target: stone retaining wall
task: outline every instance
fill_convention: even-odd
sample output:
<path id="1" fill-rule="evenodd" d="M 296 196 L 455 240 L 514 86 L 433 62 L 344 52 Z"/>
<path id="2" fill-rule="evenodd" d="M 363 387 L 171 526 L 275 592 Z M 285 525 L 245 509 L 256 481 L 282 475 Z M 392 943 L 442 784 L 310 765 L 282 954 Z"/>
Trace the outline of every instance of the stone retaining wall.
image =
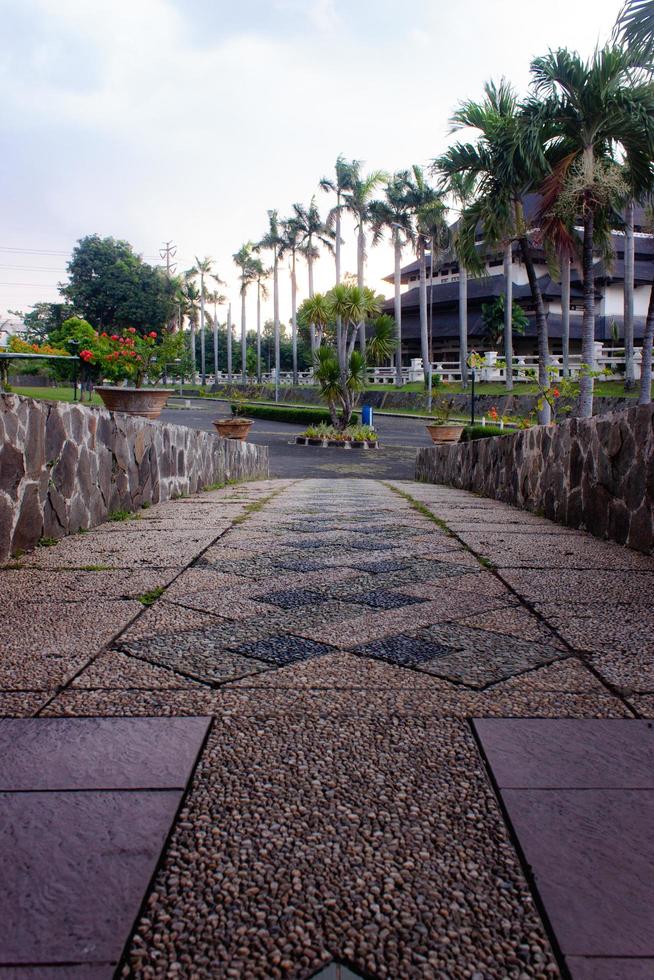
<path id="1" fill-rule="evenodd" d="M 417 450 L 416 480 L 439 483 L 479 493 L 541 514 L 553 520 L 629 546 L 645 553 L 654 553 L 654 405 L 648 405 L 590 419 L 573 419 L 556 426 L 536 427 L 510 435 L 479 440 L 475 442 Z"/>
<path id="2" fill-rule="evenodd" d="M 211 433 L 65 403 L 39 401 L 8 394 L 0 395 L 0 561 L 10 554 L 34 547 L 42 537 L 58 537 L 99 524 L 117 510 L 137 510 L 144 502 L 159 503 L 182 493 L 191 493 L 209 485 L 230 480 L 249 480 L 268 477 L 268 448 L 221 439 Z"/>
<path id="3" fill-rule="evenodd" d="M 520 394 L 520 387 L 517 383 L 514 394 L 500 395 L 477 395 L 475 401 L 478 420 L 494 407 L 501 416 L 526 417 L 535 410 L 536 396 Z M 390 389 L 367 391 L 360 399 L 360 403 L 371 404 L 373 408 L 401 412 L 405 410 L 426 411 L 426 397 L 419 392 Z M 220 396 L 230 397 L 236 394 L 255 399 L 274 401 L 274 386 L 242 385 L 235 383 L 214 385 L 211 391 Z M 296 387 L 285 385 L 280 388 L 280 402 L 314 405 L 324 405 L 317 388 L 301 385 Z M 445 401 L 453 415 L 467 417 L 470 413 L 470 393 L 448 393 L 447 385 L 440 388 L 434 388 L 433 400 Z M 636 398 L 599 396 L 594 398 L 593 407 L 594 416 L 624 410 L 636 404 Z M 578 410 L 575 399 L 569 405 L 570 415 L 575 416 Z M 185 394 L 197 393 L 198 389 L 186 388 Z"/>

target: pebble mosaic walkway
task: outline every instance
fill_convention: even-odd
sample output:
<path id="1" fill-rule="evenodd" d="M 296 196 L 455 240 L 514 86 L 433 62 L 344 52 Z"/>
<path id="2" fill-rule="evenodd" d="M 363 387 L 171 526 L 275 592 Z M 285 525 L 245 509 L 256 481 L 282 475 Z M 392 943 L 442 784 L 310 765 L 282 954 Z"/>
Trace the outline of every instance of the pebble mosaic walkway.
<path id="1" fill-rule="evenodd" d="M 22 557 L 0 572 L 4 632 L 0 660 L 0 712 L 9 718 L 98 718 L 201 716 L 211 721 L 207 738 L 118 975 L 145 978 L 307 978 L 311 977 L 460 978 L 589 977 L 587 954 L 569 955 L 559 913 L 542 887 L 555 853 L 542 847 L 536 874 L 528 869 L 532 825 L 525 802 L 531 789 L 507 783 L 483 733 L 485 719 L 533 719 L 529 722 L 648 726 L 654 715 L 654 564 L 649 558 L 470 494 L 432 485 L 343 479 L 260 482 L 201 494 L 142 511 L 139 519 L 109 524 Z M 628 972 L 615 976 L 646 977 L 654 951 L 634 943 Z M 602 978 L 623 967 L 609 937 L 602 950 Z M 0 976 L 27 976 L 0 950 Z M 578 793 L 555 770 L 553 788 Z M 551 733 L 557 755 L 566 755 L 566 740 Z M 622 738 L 625 758 L 632 758 L 634 739 Z M 603 830 L 593 860 L 602 863 Z M 624 796 L 635 788 L 624 783 L 612 788 Z"/>

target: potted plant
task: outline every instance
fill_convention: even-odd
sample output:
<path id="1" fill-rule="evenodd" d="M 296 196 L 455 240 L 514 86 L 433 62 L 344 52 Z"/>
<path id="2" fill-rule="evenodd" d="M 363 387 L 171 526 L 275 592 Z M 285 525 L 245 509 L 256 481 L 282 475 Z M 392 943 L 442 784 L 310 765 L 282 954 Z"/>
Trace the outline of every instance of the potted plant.
<path id="1" fill-rule="evenodd" d="M 244 407 L 244 398 L 239 394 L 235 394 L 231 406 L 231 416 L 227 418 L 213 420 L 213 424 L 219 435 L 223 438 L 246 441 L 250 430 L 254 421 L 243 417 Z"/>
<path id="2" fill-rule="evenodd" d="M 117 383 L 112 385 L 99 385 L 95 388 L 107 408 L 111 411 L 153 420 L 158 418 L 171 392 L 167 389 L 143 388 L 144 380 L 153 375 L 159 379 L 167 362 L 172 362 L 180 354 L 183 343 L 183 334 L 167 332 L 160 336 L 155 330 L 143 335 L 131 326 L 118 332 L 98 334 L 93 344 L 79 352 L 82 361 L 97 368 L 105 378 Z"/>
<path id="3" fill-rule="evenodd" d="M 460 439 L 464 429 L 463 424 L 452 422 L 449 421 L 449 406 L 445 399 L 436 399 L 433 408 L 433 413 L 434 417 L 433 421 L 425 425 L 433 443 L 440 444 L 457 443 Z"/>

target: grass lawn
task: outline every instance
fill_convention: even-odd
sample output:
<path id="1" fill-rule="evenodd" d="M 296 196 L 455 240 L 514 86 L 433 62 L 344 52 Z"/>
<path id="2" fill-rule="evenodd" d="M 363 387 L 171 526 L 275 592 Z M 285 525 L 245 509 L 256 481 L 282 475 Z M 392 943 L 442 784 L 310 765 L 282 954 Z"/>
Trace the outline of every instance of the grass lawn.
<path id="1" fill-rule="evenodd" d="M 13 387 L 13 393 L 36 399 L 52 401 L 58 401 L 73 402 L 73 390 L 71 386 L 65 387 Z M 93 393 L 90 404 L 97 405 L 103 405 L 102 401 L 98 394 Z M 85 396 L 84 404 L 89 404 Z"/>

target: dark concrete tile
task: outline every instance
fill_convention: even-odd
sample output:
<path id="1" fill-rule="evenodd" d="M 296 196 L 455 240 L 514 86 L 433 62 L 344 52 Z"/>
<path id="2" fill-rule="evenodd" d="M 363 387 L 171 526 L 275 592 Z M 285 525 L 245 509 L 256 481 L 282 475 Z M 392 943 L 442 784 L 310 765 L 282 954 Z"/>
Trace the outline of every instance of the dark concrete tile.
<path id="1" fill-rule="evenodd" d="M 260 661 L 281 666 L 313 658 L 319 656 L 335 652 L 335 648 L 312 640 L 287 634 L 278 636 L 272 636 L 241 647 L 238 652 L 244 655 L 253 657 Z"/>
<path id="2" fill-rule="evenodd" d="M 502 788 L 525 788 L 532 789 L 569 788 L 573 789 L 614 788 L 654 789 L 654 729 L 650 722 L 640 720 L 504 719 L 475 719 L 474 724 L 498 785 Z"/>
<path id="3" fill-rule="evenodd" d="M 654 976 L 654 959 L 569 957 L 565 960 L 573 980 L 651 980 Z"/>
<path id="4" fill-rule="evenodd" d="M 119 959 L 181 799 L 181 791 L 113 792 L 84 791 L 71 793 L 24 793 L 0 794 L 3 835 L 2 854 L 3 886 L 0 890 L 0 964 L 38 964 L 115 962 Z"/>
<path id="5" fill-rule="evenodd" d="M 205 717 L 181 719 L 140 718 L 34 719 L 0 719 L 0 791 L 95 789 L 184 789 L 211 720 Z"/>
<path id="6" fill-rule="evenodd" d="M 502 796 L 517 837 L 534 875 L 536 885 L 564 956 L 635 957 L 654 957 L 654 790 L 520 790 L 504 789 Z"/>
<path id="7" fill-rule="evenodd" d="M 43 965 L 0 967 L 0 980 L 112 980 L 116 967 L 116 963 L 94 963 L 74 964 L 68 963 L 64 965 Z"/>

